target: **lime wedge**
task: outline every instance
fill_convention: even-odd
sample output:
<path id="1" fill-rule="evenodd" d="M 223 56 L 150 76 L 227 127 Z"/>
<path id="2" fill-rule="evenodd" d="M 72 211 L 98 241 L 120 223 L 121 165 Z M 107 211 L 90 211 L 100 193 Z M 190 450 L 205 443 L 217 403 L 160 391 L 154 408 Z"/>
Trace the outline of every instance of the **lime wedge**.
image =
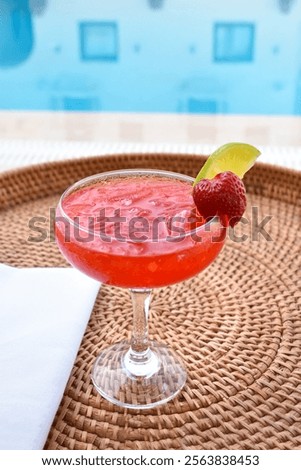
<path id="1" fill-rule="evenodd" d="M 194 182 L 194 185 L 198 183 L 201 179 L 212 179 L 218 174 L 226 171 L 230 171 L 234 173 L 242 179 L 244 175 L 254 164 L 257 158 L 261 153 L 258 149 L 251 145 L 243 143 L 237 143 L 228 143 L 220 147 L 211 154 L 198 174 Z"/>

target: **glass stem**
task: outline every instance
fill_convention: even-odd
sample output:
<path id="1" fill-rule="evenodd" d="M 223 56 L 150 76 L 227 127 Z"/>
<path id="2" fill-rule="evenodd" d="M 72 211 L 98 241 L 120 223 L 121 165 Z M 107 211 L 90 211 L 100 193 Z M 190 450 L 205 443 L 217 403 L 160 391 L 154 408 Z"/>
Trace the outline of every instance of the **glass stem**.
<path id="1" fill-rule="evenodd" d="M 156 355 L 151 351 L 148 333 L 148 319 L 151 294 L 152 293 L 150 289 L 131 289 L 131 293 L 133 306 L 133 328 L 129 351 L 126 354 L 124 360 L 124 364 L 129 373 L 136 376 L 149 376 L 158 371 L 159 365 L 159 361 Z"/>
<path id="2" fill-rule="evenodd" d="M 151 296 L 151 290 L 147 289 L 131 289 L 132 302 L 133 306 L 133 326 L 131 342 L 131 348 L 134 353 L 138 354 L 142 354 L 146 353 L 149 348 L 148 325 L 149 308 L 150 304 Z"/>

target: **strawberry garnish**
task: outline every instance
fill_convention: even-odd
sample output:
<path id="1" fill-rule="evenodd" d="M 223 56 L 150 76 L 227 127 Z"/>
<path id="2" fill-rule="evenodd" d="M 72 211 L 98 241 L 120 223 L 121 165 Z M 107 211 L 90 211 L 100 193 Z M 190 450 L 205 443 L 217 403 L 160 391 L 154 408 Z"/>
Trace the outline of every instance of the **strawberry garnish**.
<path id="1" fill-rule="evenodd" d="M 217 174 L 213 179 L 203 179 L 193 187 L 193 198 L 196 206 L 201 216 L 208 220 L 217 215 L 220 217 L 224 225 L 228 225 L 233 226 L 239 222 L 246 208 L 246 193 L 244 185 L 241 179 L 233 173 L 229 171 Z"/>

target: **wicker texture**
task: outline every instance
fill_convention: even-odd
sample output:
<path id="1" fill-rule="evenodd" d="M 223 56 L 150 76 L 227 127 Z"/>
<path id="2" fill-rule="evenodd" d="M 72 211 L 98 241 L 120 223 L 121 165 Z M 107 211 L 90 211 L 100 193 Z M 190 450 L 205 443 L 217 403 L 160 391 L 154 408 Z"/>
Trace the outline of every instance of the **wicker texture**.
<path id="1" fill-rule="evenodd" d="M 173 401 L 161 407 L 145 411 L 125 410 L 108 403 L 95 392 L 90 380 L 91 367 L 99 350 L 130 335 L 132 316 L 130 298 L 127 291 L 104 286 L 100 291 L 68 384 L 47 441 L 46 449 L 301 449 L 301 292 L 301 173 L 258 164 L 247 174 L 248 203 L 247 216 L 253 223 L 241 224 L 235 235 L 241 231 L 249 237 L 242 243 L 229 239 L 223 252 L 209 268 L 198 276 L 186 282 L 155 291 L 151 307 L 150 335 L 167 343 L 183 358 L 188 370 L 188 381 L 181 394 Z M 48 239 L 39 243 L 29 240 L 33 233 L 28 224 L 32 216 L 49 216 L 49 207 L 55 207 L 60 193 L 71 183 L 87 175 L 112 169 L 141 167 L 160 168 L 195 175 L 204 160 L 202 156 L 154 154 L 134 154 L 84 159 L 35 166 L 0 175 L 0 261 L 17 266 L 51 266 L 66 265 L 49 232 L 49 223 L 40 222 L 40 226 L 48 230 Z M 258 207 L 258 221 L 269 215 L 273 218 L 264 226 L 272 240 L 266 240 L 260 235 L 256 238 L 256 211 L 251 207 Z"/>

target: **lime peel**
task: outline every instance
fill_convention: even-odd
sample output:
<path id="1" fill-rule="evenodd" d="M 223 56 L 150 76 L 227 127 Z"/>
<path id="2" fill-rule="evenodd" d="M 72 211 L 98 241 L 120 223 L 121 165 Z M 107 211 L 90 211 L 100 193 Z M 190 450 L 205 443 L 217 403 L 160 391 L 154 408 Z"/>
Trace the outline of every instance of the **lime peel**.
<path id="1" fill-rule="evenodd" d="M 203 166 L 195 179 L 193 186 L 194 186 L 201 180 L 205 178 L 210 179 L 214 178 L 217 174 L 227 171 L 231 171 L 232 172 L 242 179 L 244 175 L 254 164 L 256 160 L 261 153 L 257 148 L 249 144 L 236 142 L 228 143 L 220 147 L 211 154 Z"/>

